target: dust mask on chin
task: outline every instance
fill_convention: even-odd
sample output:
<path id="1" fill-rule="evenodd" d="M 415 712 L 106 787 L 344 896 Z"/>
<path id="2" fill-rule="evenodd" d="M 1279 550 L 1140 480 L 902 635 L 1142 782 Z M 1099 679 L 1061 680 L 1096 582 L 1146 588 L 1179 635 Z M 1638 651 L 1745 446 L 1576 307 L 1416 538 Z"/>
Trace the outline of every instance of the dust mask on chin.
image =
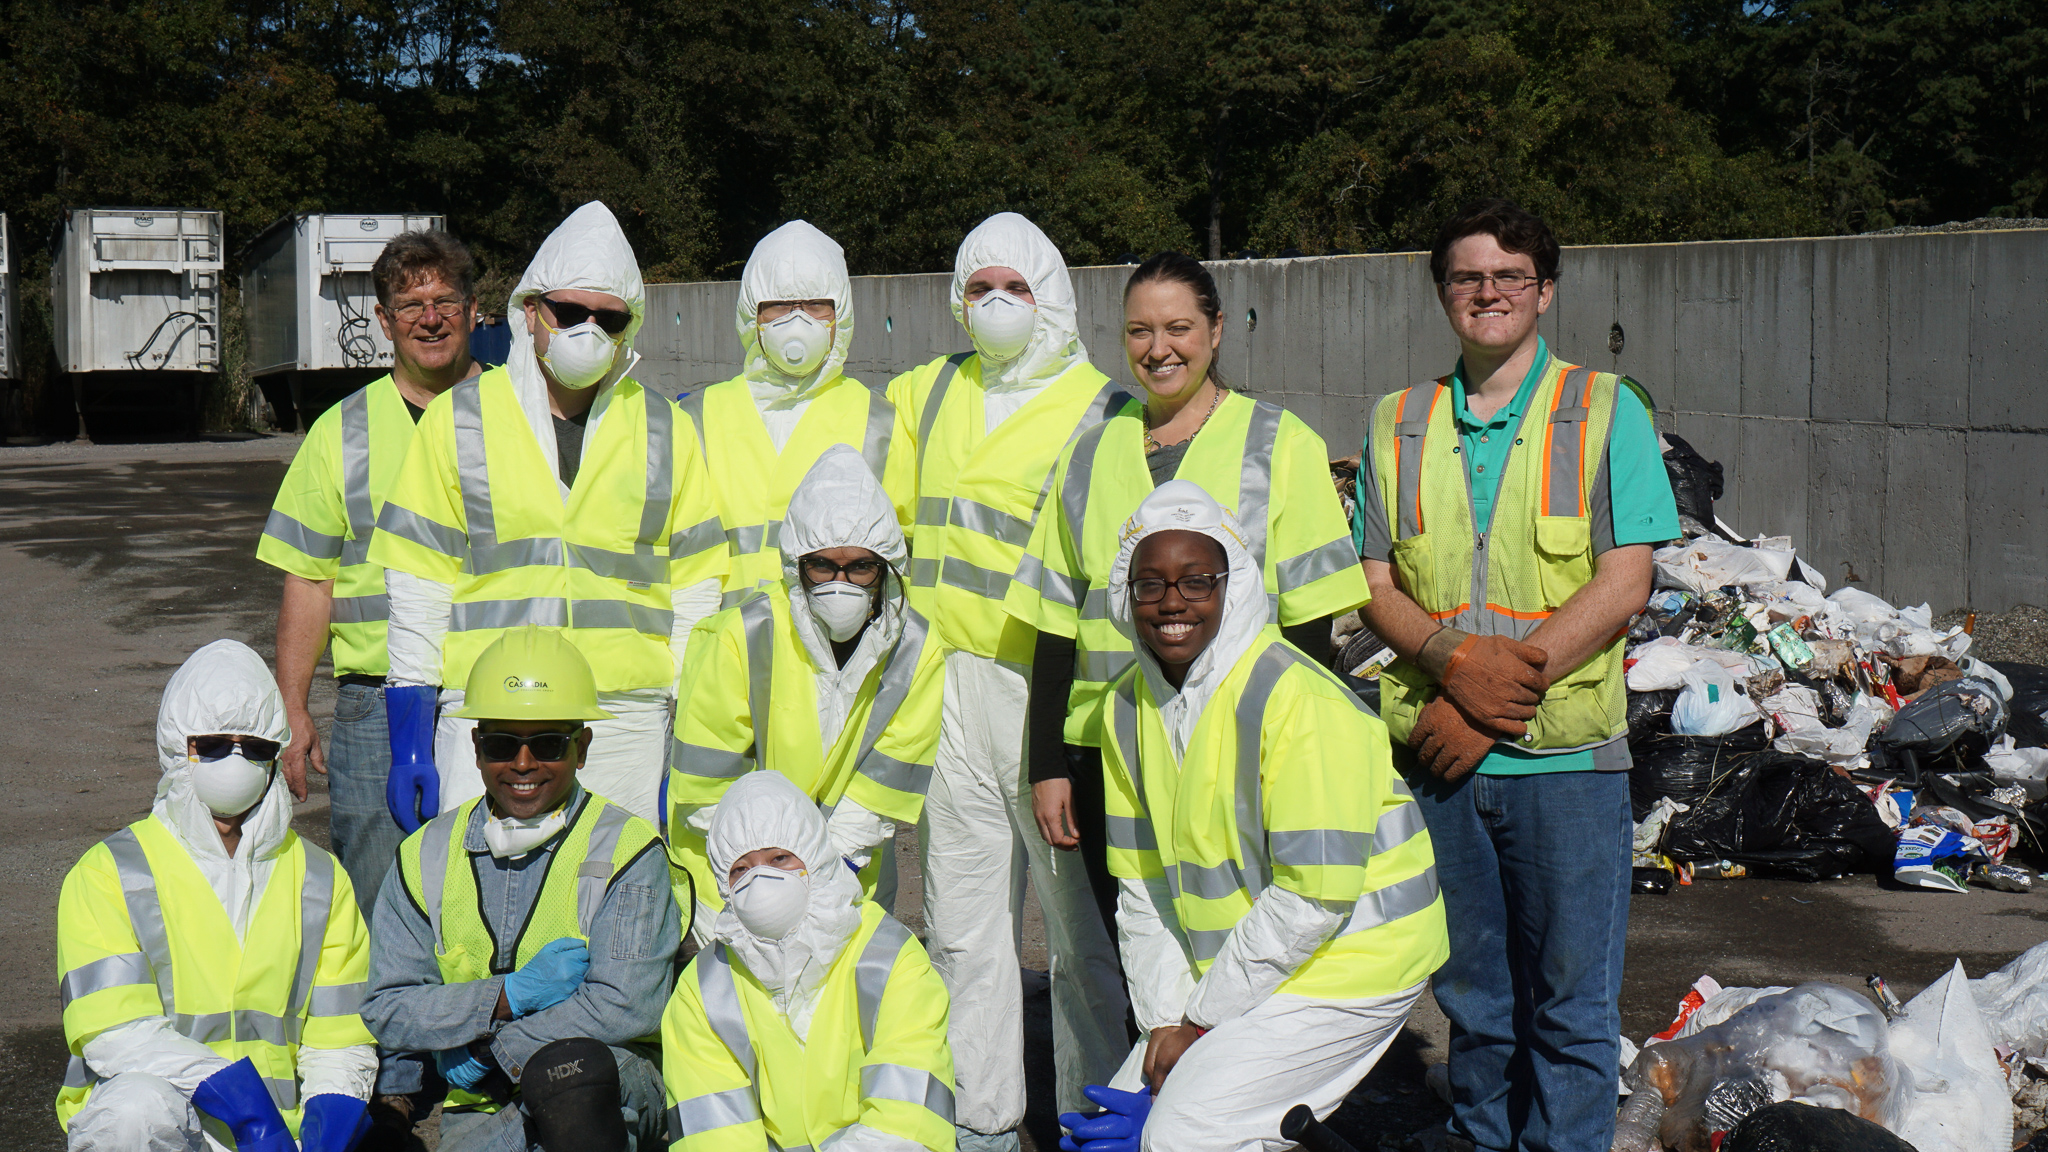
<path id="1" fill-rule="evenodd" d="M 748 870 L 734 885 L 728 902 L 741 924 L 749 933 L 765 941 L 780 941 L 789 935 L 802 921 L 809 902 L 811 882 L 807 871 L 786 871 L 771 865 L 761 865 Z"/>
<path id="2" fill-rule="evenodd" d="M 973 344 L 980 354 L 992 360 L 1007 362 L 1019 356 L 1029 344 L 1036 325 L 1037 313 L 1036 306 L 1002 290 L 990 290 L 978 300 L 966 306 L 967 327 Z"/>
<path id="3" fill-rule="evenodd" d="M 824 360 L 832 347 L 833 327 L 812 317 L 801 308 L 794 308 L 785 316 L 759 327 L 760 346 L 766 359 L 777 371 L 790 376 L 804 376 L 815 370 Z"/>
<path id="4" fill-rule="evenodd" d="M 558 383 L 571 390 L 580 391 L 596 385 L 612 369 L 618 345 L 594 320 L 585 322 L 560 330 L 549 329 L 548 349 L 541 358 Z"/>
<path id="5" fill-rule="evenodd" d="M 188 757 L 195 793 L 215 816 L 232 817 L 246 813 L 263 798 L 275 771 L 275 762 L 256 762 L 248 759 L 238 750 L 217 760 L 203 760 L 196 756 Z"/>
<path id="6" fill-rule="evenodd" d="M 844 642 L 856 636 L 872 615 L 875 590 L 845 581 L 833 581 L 812 586 L 807 592 L 810 611 L 813 617 L 834 642 Z"/>
<path id="7" fill-rule="evenodd" d="M 503 859 L 520 857 L 542 845 L 559 833 L 567 824 L 568 804 L 564 803 L 551 811 L 533 818 L 501 817 L 488 813 L 483 830 L 488 848 L 495 858 Z"/>

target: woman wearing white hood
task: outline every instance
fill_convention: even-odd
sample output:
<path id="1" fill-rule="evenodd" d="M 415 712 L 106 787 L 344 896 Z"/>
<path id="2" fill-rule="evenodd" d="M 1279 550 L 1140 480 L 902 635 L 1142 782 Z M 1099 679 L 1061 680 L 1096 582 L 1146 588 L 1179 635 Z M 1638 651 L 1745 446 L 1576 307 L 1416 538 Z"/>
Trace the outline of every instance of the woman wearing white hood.
<path id="1" fill-rule="evenodd" d="M 1394 772 L 1385 727 L 1345 687 L 1270 625 L 1262 574 L 1234 517 L 1191 481 L 1173 480 L 1158 487 L 1127 521 L 1109 584 L 1111 616 L 1134 645 L 1137 662 L 1111 685 L 1103 719 L 1110 869 L 1120 882 L 1119 935 L 1136 1015 L 1147 1034 L 1110 1087 L 1088 1093 L 1110 1113 L 1091 1122 L 1063 1116 L 1080 1146 L 1142 1134 L 1142 1148 L 1168 1152 L 1248 1152 L 1281 1147 L 1279 1121 L 1298 1102 L 1327 1117 L 1379 1059 L 1449 947 L 1428 834 L 1408 789 Z"/>
<path id="2" fill-rule="evenodd" d="M 455 718 L 473 662 L 508 629 L 528 625 L 559 627 L 595 669 L 601 707 L 616 719 L 599 722 L 583 785 L 645 819 L 658 822 L 657 797 L 673 687 L 692 625 L 715 610 L 728 554 L 696 437 L 677 429 L 675 404 L 632 379 L 632 340 L 644 319 L 644 289 L 633 251 L 609 210 L 595 201 L 577 210 L 546 239 L 510 299 L 511 362 L 444 392 L 422 416 L 401 472 L 380 513 L 369 559 L 388 568 L 391 667 L 385 690 L 393 757 L 388 796 L 394 817 L 406 831 L 483 793 L 468 739 L 473 723 Z"/>
<path id="3" fill-rule="evenodd" d="M 728 605 L 756 584 L 782 575 L 781 523 L 793 490 L 827 447 L 842 443 L 859 452 L 889 493 L 900 523 L 910 523 L 912 450 L 892 450 L 895 408 L 887 399 L 842 372 L 855 330 L 851 284 L 841 246 L 811 224 L 796 219 L 771 232 L 756 245 L 742 273 L 736 319 L 744 367 L 742 375 L 683 398 L 681 408 L 692 420 L 704 454 L 733 558 L 726 584 Z"/>
<path id="4" fill-rule="evenodd" d="M 1105 1078 L 1126 1046 L 1125 1007 L 1111 940 L 1095 905 L 1081 859 L 1057 859 L 1038 833 L 1022 763 L 1035 630 L 1005 613 L 1004 598 L 1050 489 L 1052 468 L 1068 444 L 1122 406 L 1126 396 L 1089 362 L 1078 331 L 1073 289 L 1062 256 L 1043 232 L 1017 213 L 1001 213 L 977 225 L 957 251 L 951 294 L 952 311 L 973 343 L 973 351 L 942 358 L 897 377 L 888 388 L 899 418 L 893 439 L 916 448 L 916 519 L 911 531 L 911 603 L 937 626 L 950 649 L 935 774 L 922 833 L 926 919 L 933 960 L 953 995 L 962 1148 L 974 1152 L 1014 1150 L 1024 1109 L 1022 994 L 1017 949 L 1026 861 L 1045 920 L 1050 957 L 1059 1106 L 1082 1107 L 1081 1086 Z"/>
<path id="5" fill-rule="evenodd" d="M 374 1043 L 357 1012 L 369 956 L 368 937 L 347 875 L 330 854 L 290 831 L 291 798 L 276 766 L 282 745 L 291 738 L 282 697 L 262 658 L 239 642 L 221 639 L 200 649 L 170 678 L 156 725 L 161 777 L 151 814 L 89 850 L 64 880 L 58 915 L 58 950 L 64 1026 L 72 1057 L 56 1104 L 72 1152 L 157 1152 L 220 1147 L 223 1131 L 245 1152 L 346 1152 L 369 1124 L 365 1111 L 378 1063 Z"/>
<path id="6" fill-rule="evenodd" d="M 666 796 L 671 859 L 691 875 L 698 903 L 692 934 L 705 942 L 722 903 L 716 878 L 706 861 L 705 838 L 723 794 L 744 774 L 761 768 L 778 772 L 829 811 L 833 851 L 859 868 L 867 892 L 893 904 L 893 821 L 916 822 L 922 810 L 939 729 L 945 653 L 936 630 L 907 602 L 901 577 L 907 550 L 890 501 L 860 455 L 848 446 L 827 446 L 788 502 L 780 579 L 744 593 L 738 603 L 701 624 L 677 690 L 679 702 Z"/>
<path id="7" fill-rule="evenodd" d="M 697 955 L 678 981 L 662 1022 L 663 1068 L 668 1094 L 671 1147 L 696 1151 L 816 1148 L 821 1152 L 949 1152 L 954 1148 L 952 1063 L 947 1042 L 947 995 L 915 937 L 873 902 L 864 902 L 811 799 L 778 773 L 760 771 L 733 784 L 711 825 L 707 848 L 725 906 L 717 919 L 714 945 Z"/>

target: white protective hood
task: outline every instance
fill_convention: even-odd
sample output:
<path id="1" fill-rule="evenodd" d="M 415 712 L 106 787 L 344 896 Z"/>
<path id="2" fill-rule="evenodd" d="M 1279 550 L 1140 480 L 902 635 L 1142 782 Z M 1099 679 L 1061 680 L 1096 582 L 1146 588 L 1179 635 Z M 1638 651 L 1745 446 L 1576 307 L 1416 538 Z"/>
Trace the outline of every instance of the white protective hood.
<path id="1" fill-rule="evenodd" d="M 1256 643 L 1269 617 L 1261 570 L 1251 555 L 1236 517 L 1193 481 L 1175 479 L 1159 486 L 1139 506 L 1121 530 L 1122 543 L 1109 578 L 1111 618 L 1118 629 L 1134 646 L 1138 664 L 1161 710 L 1162 718 L 1179 760 L 1207 702 L 1240 658 Z M 1195 531 L 1221 542 L 1229 564 L 1222 624 L 1213 641 L 1191 664 L 1180 690 L 1166 682 L 1155 655 L 1136 635 L 1128 579 L 1137 545 L 1153 534 L 1173 530 Z"/>
<path id="2" fill-rule="evenodd" d="M 523 410 L 559 485 L 559 462 L 546 384 L 524 315 L 523 302 L 533 296 L 564 289 L 599 292 L 616 296 L 628 303 L 633 319 L 622 339 L 613 370 L 599 381 L 583 443 L 590 444 L 617 381 L 627 375 L 640 357 L 630 349 L 645 319 L 645 289 L 636 256 L 615 217 L 601 202 L 591 201 L 574 211 L 543 243 L 507 302 L 507 320 L 511 333 L 508 369 Z"/>
<path id="3" fill-rule="evenodd" d="M 793 625 L 821 672 L 819 702 L 826 747 L 831 747 L 852 703 L 850 693 L 857 689 L 867 670 L 892 650 L 902 632 L 905 597 L 900 575 L 908 561 L 908 550 L 891 502 L 859 452 L 837 443 L 821 454 L 794 491 L 784 516 L 779 542 Z M 810 598 L 797 567 L 799 558 L 822 549 L 848 546 L 868 548 L 887 562 L 880 617 L 871 623 L 841 677 L 825 632 L 810 611 Z M 840 680 L 850 680 L 846 693 L 832 691 Z M 843 702 L 827 698 L 847 695 Z"/>
<path id="4" fill-rule="evenodd" d="M 831 846 L 825 819 L 814 801 L 779 772 L 761 769 L 741 776 L 718 801 L 707 837 L 707 856 L 722 898 L 728 902 L 714 924 L 713 939 L 726 944 L 767 988 L 800 1037 L 805 1036 L 817 989 L 835 959 L 860 925 L 861 884 Z M 809 905 L 799 926 L 781 942 L 763 940 L 746 929 L 731 906 L 728 873 L 737 859 L 769 846 L 790 851 L 804 861 L 811 881 Z"/>
<path id="5" fill-rule="evenodd" d="M 228 873 L 250 865 L 266 865 L 281 849 L 291 816 L 291 800 L 281 771 L 274 774 L 266 794 L 244 819 L 241 843 L 232 859 L 225 852 L 209 808 L 195 793 L 186 741 L 189 736 L 228 733 L 252 736 L 285 744 L 292 739 L 282 697 L 268 666 L 253 650 L 238 641 L 222 639 L 198 649 L 173 675 L 163 693 L 156 730 L 161 775 L 152 811 L 180 838 L 214 886 L 240 930 L 267 874 L 236 877 L 230 891 L 221 892 Z"/>
<path id="6" fill-rule="evenodd" d="M 1014 360 L 1000 364 L 982 357 L 982 384 L 988 392 L 1036 391 L 1088 357 L 1079 335 L 1075 297 L 1063 255 L 1037 226 L 1018 213 L 1004 212 L 984 220 L 964 238 L 957 252 L 950 294 L 951 311 L 964 328 L 965 285 L 973 273 L 989 267 L 1009 267 L 1021 273 L 1032 288 L 1037 310 L 1037 323 L 1029 344 Z"/>
<path id="7" fill-rule="evenodd" d="M 818 385 L 841 375 L 855 328 L 850 279 L 841 246 L 810 223 L 795 219 L 763 237 L 754 248 L 742 272 L 735 322 L 742 346 L 744 373 L 756 403 L 768 407 L 800 403 L 809 398 Z M 756 315 L 762 301 L 819 299 L 832 298 L 836 312 L 833 343 L 823 362 L 808 375 L 800 377 L 785 375 L 760 351 Z"/>

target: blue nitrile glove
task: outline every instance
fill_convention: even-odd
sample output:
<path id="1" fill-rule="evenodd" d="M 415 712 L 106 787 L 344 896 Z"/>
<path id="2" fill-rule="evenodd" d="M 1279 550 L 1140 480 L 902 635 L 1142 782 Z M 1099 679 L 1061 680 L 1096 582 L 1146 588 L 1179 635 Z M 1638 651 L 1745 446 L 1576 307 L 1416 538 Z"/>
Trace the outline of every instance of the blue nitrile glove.
<path id="1" fill-rule="evenodd" d="M 190 1098 L 194 1107 L 226 1125 L 234 1137 L 240 1152 L 297 1152 L 297 1147 L 266 1085 L 249 1058 L 243 1057 L 200 1082 Z"/>
<path id="2" fill-rule="evenodd" d="M 585 941 L 565 936 L 542 947 L 527 964 L 504 978 L 503 989 L 508 1006 L 515 1017 L 522 1017 L 553 1006 L 568 998 L 583 981 L 589 965 L 588 949 Z"/>
<path id="3" fill-rule="evenodd" d="M 466 1046 L 434 1052 L 434 1056 L 437 1069 L 442 1078 L 454 1089 L 471 1090 L 490 1072 L 491 1066 Z"/>
<path id="4" fill-rule="evenodd" d="M 304 1103 L 300 1132 L 300 1152 L 350 1152 L 371 1128 L 366 1101 L 338 1093 L 322 1093 L 310 1097 Z"/>
<path id="5" fill-rule="evenodd" d="M 391 764 L 387 785 L 387 806 L 399 826 L 409 834 L 439 813 L 439 781 L 433 755 L 438 689 L 430 686 L 389 686 L 384 689 L 387 715 Z"/>
<path id="6" fill-rule="evenodd" d="M 1143 1127 L 1154 1099 L 1149 1091 L 1125 1092 L 1104 1086 L 1088 1085 L 1083 1088 L 1084 1095 L 1107 1110 L 1093 1118 L 1077 1113 L 1064 1113 L 1059 1118 L 1060 1124 L 1071 1132 L 1059 1141 L 1062 1152 L 1137 1152 Z"/>

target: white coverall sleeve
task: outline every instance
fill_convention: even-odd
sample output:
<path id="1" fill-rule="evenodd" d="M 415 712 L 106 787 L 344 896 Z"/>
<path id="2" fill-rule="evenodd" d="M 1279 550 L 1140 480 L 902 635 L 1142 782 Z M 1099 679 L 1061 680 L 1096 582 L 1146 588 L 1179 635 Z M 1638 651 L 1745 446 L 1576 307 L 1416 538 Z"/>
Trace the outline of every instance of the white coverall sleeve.
<path id="1" fill-rule="evenodd" d="M 298 1074 L 301 1084 L 301 1099 L 323 1094 L 337 1094 L 363 1100 L 369 1100 L 375 1082 L 379 1064 L 375 1045 L 363 1044 L 330 1049 L 301 1046 L 298 1052 Z"/>
<path id="2" fill-rule="evenodd" d="M 671 589 L 672 623 L 670 643 L 673 659 L 678 670 L 682 669 L 691 632 L 697 624 L 719 610 L 721 596 L 719 580 L 707 579 L 685 588 Z"/>
<path id="3" fill-rule="evenodd" d="M 126 1073 L 138 1072 L 162 1078 L 188 1097 L 202 1081 L 229 1065 L 229 1061 L 216 1054 L 212 1049 L 175 1031 L 167 1018 L 159 1015 L 139 1018 L 108 1029 L 84 1044 L 82 1055 L 88 1065 L 102 1080 Z"/>
<path id="4" fill-rule="evenodd" d="M 1260 1005 L 1318 949 L 1336 933 L 1346 917 L 1278 885 L 1267 887 L 1232 931 L 1186 1005 L 1186 1019 L 1200 1027 L 1213 1028 Z"/>
<path id="5" fill-rule="evenodd" d="M 870 811 L 850 797 L 842 797 L 828 818 L 828 834 L 834 851 L 863 869 L 872 859 L 875 849 L 894 833 L 892 822 Z"/>
<path id="6" fill-rule="evenodd" d="M 392 686 L 441 686 L 442 648 L 450 620 L 453 586 L 394 569 L 384 570 L 389 606 L 388 646 L 391 664 L 386 683 Z"/>
<path id="7" fill-rule="evenodd" d="M 819 1144 L 819 1152 L 926 1152 L 925 1146 L 919 1142 L 890 1134 L 857 1122 L 834 1133 Z"/>
<path id="8" fill-rule="evenodd" d="M 1179 1024 L 1196 984 L 1188 954 L 1172 924 L 1167 921 L 1171 906 L 1164 879 L 1146 880 L 1119 878 L 1119 904 L 1116 918 L 1120 953 L 1128 979 L 1131 1005 L 1140 1029 L 1148 1035 L 1153 1029 Z"/>

